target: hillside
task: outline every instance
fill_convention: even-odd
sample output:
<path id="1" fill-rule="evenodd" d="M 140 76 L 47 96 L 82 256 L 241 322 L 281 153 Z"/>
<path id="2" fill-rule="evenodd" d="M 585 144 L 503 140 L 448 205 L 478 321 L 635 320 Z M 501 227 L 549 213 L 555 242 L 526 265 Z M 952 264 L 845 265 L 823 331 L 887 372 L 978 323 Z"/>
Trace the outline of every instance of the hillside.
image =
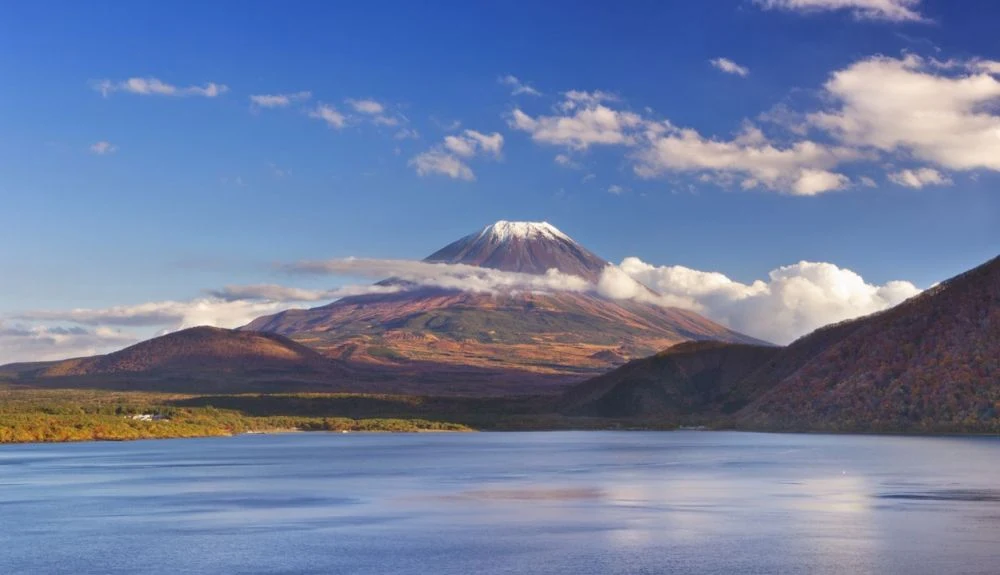
<path id="1" fill-rule="evenodd" d="M 716 419 L 741 428 L 782 430 L 879 431 L 1000 431 L 1000 258 L 996 258 L 884 312 L 822 328 L 781 349 L 714 343 L 682 344 L 649 358 L 638 360 L 570 389 L 562 398 L 562 409 L 567 413 L 621 417 L 646 417 L 667 414 L 719 416 L 741 407 L 732 417 Z"/>
<path id="2" fill-rule="evenodd" d="M 801 354 L 790 373 L 739 415 L 741 425 L 775 428 L 958 430 L 994 430 L 1000 423 L 1000 257 L 995 259 L 884 312 L 825 329 L 839 336 L 817 348 L 815 353 L 801 353 L 816 335 L 797 341 L 782 353 L 782 359 Z M 752 374 L 754 379 L 765 379 L 764 374 Z"/>
<path id="3" fill-rule="evenodd" d="M 752 395 L 744 394 L 737 384 L 749 373 L 773 359 L 781 350 L 775 347 L 717 342 L 689 342 L 679 344 L 653 356 L 633 361 L 613 371 L 571 388 L 562 398 L 561 409 L 566 414 L 618 418 L 652 418 L 696 413 L 705 415 L 731 413 L 746 405 Z"/>
<path id="4" fill-rule="evenodd" d="M 279 335 L 237 331 L 210 327 L 196 327 L 151 339 L 110 354 L 34 365 L 25 364 L 9 370 L 10 377 L 18 383 L 51 387 L 93 387 L 123 389 L 150 389 L 162 391 L 248 390 L 286 386 L 290 389 L 335 387 L 343 389 L 350 378 L 350 371 L 338 362 L 324 357 L 314 350 Z"/>

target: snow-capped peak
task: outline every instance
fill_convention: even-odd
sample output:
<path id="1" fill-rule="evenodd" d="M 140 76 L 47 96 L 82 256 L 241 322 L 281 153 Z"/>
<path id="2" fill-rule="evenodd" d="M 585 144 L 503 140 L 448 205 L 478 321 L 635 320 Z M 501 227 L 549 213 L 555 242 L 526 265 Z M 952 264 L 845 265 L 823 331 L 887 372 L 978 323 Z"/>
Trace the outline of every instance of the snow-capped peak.
<path id="1" fill-rule="evenodd" d="M 520 239 L 541 238 L 560 239 L 572 241 L 569 237 L 547 222 L 514 222 L 502 220 L 484 228 L 479 237 L 490 237 L 501 242 L 516 238 Z"/>

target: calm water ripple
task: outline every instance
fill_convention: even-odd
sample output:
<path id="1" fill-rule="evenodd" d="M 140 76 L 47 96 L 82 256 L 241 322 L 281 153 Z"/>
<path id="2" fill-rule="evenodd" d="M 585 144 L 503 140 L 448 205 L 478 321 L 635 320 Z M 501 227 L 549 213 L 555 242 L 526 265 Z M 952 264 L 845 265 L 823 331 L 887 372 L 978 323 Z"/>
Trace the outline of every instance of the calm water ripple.
<path id="1" fill-rule="evenodd" d="M 2 446 L 0 450 L 0 573 L 179 573 L 618 574 L 707 573 L 730 574 L 1000 574 L 1000 440 L 989 438 L 882 437 L 689 432 L 561 432 L 466 434 L 304 434 L 148 442 Z"/>

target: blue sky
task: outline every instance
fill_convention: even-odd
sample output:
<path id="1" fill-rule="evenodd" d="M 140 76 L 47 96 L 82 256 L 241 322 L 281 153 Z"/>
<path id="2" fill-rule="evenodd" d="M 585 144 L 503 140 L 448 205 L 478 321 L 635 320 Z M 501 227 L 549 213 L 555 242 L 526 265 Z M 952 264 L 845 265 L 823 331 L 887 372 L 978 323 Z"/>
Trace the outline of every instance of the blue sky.
<path id="1" fill-rule="evenodd" d="M 830 0 L 720 0 L 711 2 L 420 2 L 40 2 L 0 4 L 0 71 L 7 87 L 0 99 L 0 243 L 0 325 L 34 329 L 23 311 L 106 307 L 194 299 L 225 285 L 272 283 L 319 289 L 350 282 L 350 278 L 289 278 L 275 271 L 273 263 L 348 257 L 416 259 L 494 220 L 547 220 L 613 263 L 632 256 L 653 264 L 717 272 L 748 285 L 778 268 L 806 260 L 853 270 L 872 286 L 905 279 L 921 289 L 995 256 L 1000 245 L 1000 158 L 997 106 L 1000 75 L 999 4 L 989 0 L 853 0 L 854 8 L 829 9 Z M 606 113 L 617 126 L 591 138 L 578 130 L 587 112 Z M 418 172 L 421 156 L 465 167 L 457 173 Z M 284 107 L 254 106 L 254 96 L 293 95 Z M 496 149 L 483 145 L 466 131 L 503 138 Z M 921 82 L 929 77 L 943 83 L 939 102 Z M 912 80 L 923 92 L 887 90 Z M 842 87 L 827 85 L 836 72 L 849 72 Z M 873 92 L 894 103 L 883 114 Z M 806 143 L 820 151 L 786 152 Z M 317 118 L 322 105 L 339 117 Z M 779 159 L 757 161 L 770 149 Z"/>

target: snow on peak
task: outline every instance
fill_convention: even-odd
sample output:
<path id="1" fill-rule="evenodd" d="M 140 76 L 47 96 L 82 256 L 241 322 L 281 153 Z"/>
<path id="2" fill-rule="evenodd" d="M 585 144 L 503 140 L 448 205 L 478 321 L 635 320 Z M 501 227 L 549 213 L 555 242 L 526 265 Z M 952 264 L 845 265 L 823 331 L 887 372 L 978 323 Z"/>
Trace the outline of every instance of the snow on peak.
<path id="1" fill-rule="evenodd" d="M 516 238 L 520 239 L 539 238 L 572 240 L 558 229 L 547 222 L 514 222 L 502 220 L 490 225 L 486 226 L 480 234 L 480 237 L 491 237 L 501 242 Z"/>

